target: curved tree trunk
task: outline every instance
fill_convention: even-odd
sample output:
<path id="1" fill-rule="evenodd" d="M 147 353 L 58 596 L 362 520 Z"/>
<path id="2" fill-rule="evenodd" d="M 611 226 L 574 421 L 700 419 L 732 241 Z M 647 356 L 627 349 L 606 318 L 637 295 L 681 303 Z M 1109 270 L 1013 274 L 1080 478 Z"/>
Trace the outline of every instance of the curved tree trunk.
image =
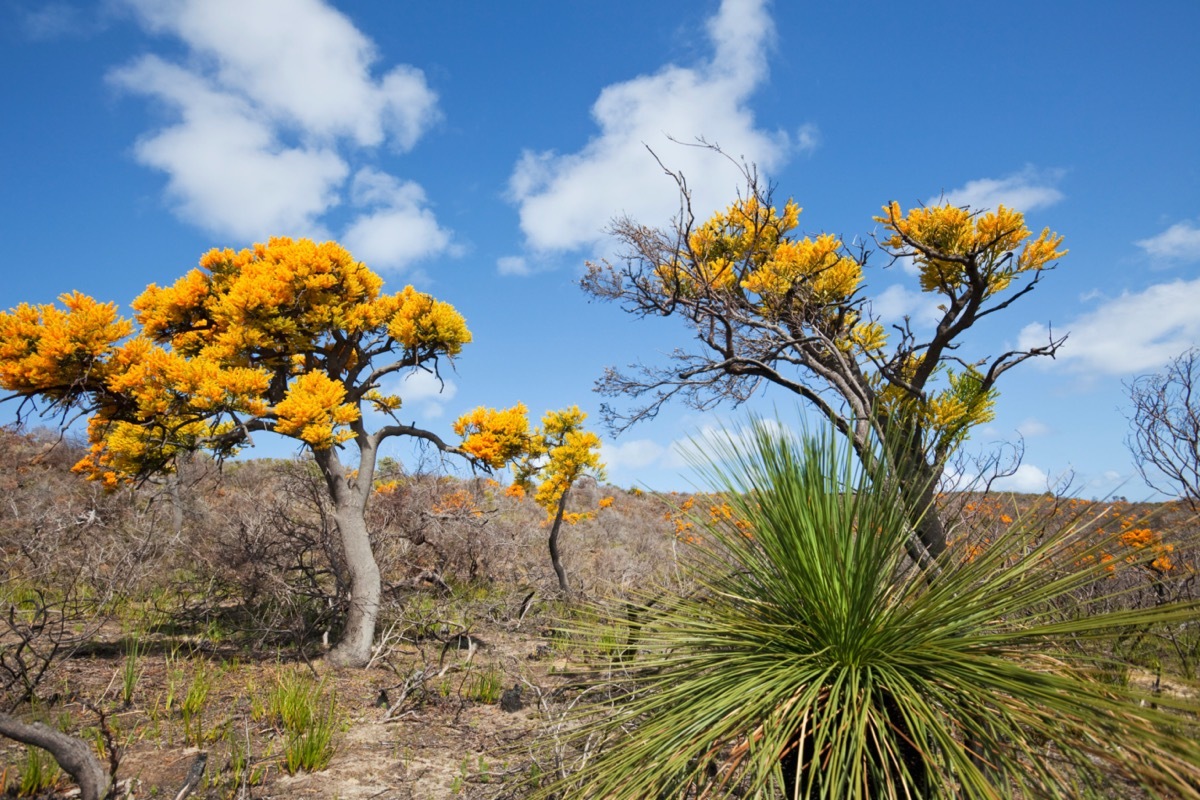
<path id="1" fill-rule="evenodd" d="M 111 776 L 105 771 L 96 755 L 85 741 L 47 726 L 41 722 L 26 723 L 8 714 L 0 713 L 0 734 L 25 744 L 41 748 L 49 752 L 62 769 L 72 777 L 79 786 L 82 800 L 101 800 L 107 796 L 111 785 Z"/>
<path id="2" fill-rule="evenodd" d="M 562 564 L 558 544 L 558 537 L 563 519 L 568 492 L 564 492 L 559 502 L 555 518 L 552 524 L 548 542 L 551 559 L 558 581 L 560 590 L 565 594 L 569 594 L 570 590 L 567 581 L 565 570 Z"/>

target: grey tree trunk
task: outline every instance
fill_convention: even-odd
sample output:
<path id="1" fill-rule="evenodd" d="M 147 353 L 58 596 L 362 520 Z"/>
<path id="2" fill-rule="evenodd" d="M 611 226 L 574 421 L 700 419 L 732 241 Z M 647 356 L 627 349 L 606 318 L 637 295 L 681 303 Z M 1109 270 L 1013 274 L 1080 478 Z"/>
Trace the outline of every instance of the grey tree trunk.
<path id="1" fill-rule="evenodd" d="M 102 766 L 98 758 L 89 745 L 81 739 L 51 728 L 40 722 L 26 723 L 8 714 L 0 713 L 0 734 L 25 744 L 41 748 L 49 752 L 62 769 L 72 777 L 79 786 L 82 800 L 101 800 L 107 796 L 111 785 L 111 777 Z"/>
<path id="2" fill-rule="evenodd" d="M 337 666 L 364 667 L 370 662 L 381 597 L 381 575 L 372 550 L 363 514 L 352 509 L 335 508 L 335 517 L 340 535 L 344 556 L 351 580 L 351 597 L 344 630 L 340 640 L 328 655 L 328 660 Z"/>
<path id="3" fill-rule="evenodd" d="M 336 666 L 351 667 L 364 667 L 370 662 L 382 591 L 381 575 L 373 553 L 365 520 L 366 505 L 371 489 L 376 454 L 372 442 L 359 442 L 361 454 L 359 469 L 356 475 L 348 475 L 335 449 L 313 450 L 314 458 L 321 469 L 334 504 L 334 518 L 338 528 L 344 557 L 350 577 L 351 596 L 345 626 L 340 639 L 327 656 L 327 660 Z"/>

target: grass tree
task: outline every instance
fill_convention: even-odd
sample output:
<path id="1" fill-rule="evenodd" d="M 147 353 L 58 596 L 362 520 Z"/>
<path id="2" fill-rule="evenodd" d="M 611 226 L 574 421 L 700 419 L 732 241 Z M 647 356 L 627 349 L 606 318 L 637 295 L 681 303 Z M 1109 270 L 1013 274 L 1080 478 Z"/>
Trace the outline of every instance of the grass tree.
<path id="1" fill-rule="evenodd" d="M 1083 522 L 1051 538 L 1020 524 L 982 550 L 951 551 L 934 581 L 906 555 L 909 518 L 893 470 L 880 454 L 865 468 L 844 438 L 833 434 L 797 439 L 759 421 L 749 439 L 728 437 L 703 472 L 734 513 L 696 518 L 700 539 L 692 572 L 695 592 L 654 597 L 615 612 L 602 606 L 578 631 L 599 656 L 595 672 L 582 678 L 586 704 L 567 736 L 587 754 L 576 770 L 546 770 L 532 796 L 642 800 L 653 797 L 864 798 L 1068 798 L 1127 796 L 1133 786 L 1160 798 L 1200 798 L 1200 725 L 1196 701 L 1164 694 L 1152 696 L 1100 678 L 1112 666 L 1105 641 L 1160 625 L 1195 624 L 1200 605 L 1196 600 L 1132 610 L 1107 611 L 1105 591 L 1078 592 L 1104 583 L 1114 542 Z M 562 764 L 563 741 L 557 740 L 541 765 Z"/>

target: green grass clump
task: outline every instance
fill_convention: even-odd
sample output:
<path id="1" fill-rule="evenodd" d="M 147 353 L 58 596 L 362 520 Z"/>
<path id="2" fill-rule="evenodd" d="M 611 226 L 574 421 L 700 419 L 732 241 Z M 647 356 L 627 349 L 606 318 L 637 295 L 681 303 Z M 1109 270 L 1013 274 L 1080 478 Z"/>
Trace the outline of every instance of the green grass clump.
<path id="1" fill-rule="evenodd" d="M 299 771 L 318 771 L 327 767 L 335 751 L 334 738 L 339 723 L 335 693 L 327 690 L 325 684 L 297 671 L 289 671 L 280 674 L 268 698 L 268 713 L 281 726 L 285 740 L 283 756 L 285 770 L 291 775 Z"/>
<path id="2" fill-rule="evenodd" d="M 466 699 L 475 702 L 487 704 L 493 704 L 498 702 L 504 690 L 503 684 L 504 674 L 496 665 L 491 665 L 472 672 L 466 682 L 464 693 Z"/>
<path id="3" fill-rule="evenodd" d="M 17 778 L 15 789 L 19 797 L 32 797 L 58 787 L 64 776 L 60 767 L 48 752 L 38 747 L 27 746 L 24 760 Z"/>

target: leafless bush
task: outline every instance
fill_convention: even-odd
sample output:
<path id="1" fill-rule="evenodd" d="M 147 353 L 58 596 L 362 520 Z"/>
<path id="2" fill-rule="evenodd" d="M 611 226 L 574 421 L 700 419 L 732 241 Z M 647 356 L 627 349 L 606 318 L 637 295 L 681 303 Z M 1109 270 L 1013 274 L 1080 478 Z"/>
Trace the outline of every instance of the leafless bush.
<path id="1" fill-rule="evenodd" d="M 128 491 L 110 494 L 70 473 L 68 466 L 82 455 L 80 446 L 43 432 L 27 435 L 0 429 L 0 621 L 0 703 L 10 711 L 30 699 L 52 668 L 91 640 L 128 593 L 152 580 L 163 506 Z"/>
<path id="2" fill-rule="evenodd" d="M 1131 418 L 1132 432 L 1127 442 L 1140 472 L 1149 485 L 1169 495 L 1177 493 L 1190 504 L 1193 510 L 1200 511 L 1200 348 L 1192 348 L 1171 361 L 1161 373 L 1140 377 L 1127 387 L 1133 404 Z"/>

